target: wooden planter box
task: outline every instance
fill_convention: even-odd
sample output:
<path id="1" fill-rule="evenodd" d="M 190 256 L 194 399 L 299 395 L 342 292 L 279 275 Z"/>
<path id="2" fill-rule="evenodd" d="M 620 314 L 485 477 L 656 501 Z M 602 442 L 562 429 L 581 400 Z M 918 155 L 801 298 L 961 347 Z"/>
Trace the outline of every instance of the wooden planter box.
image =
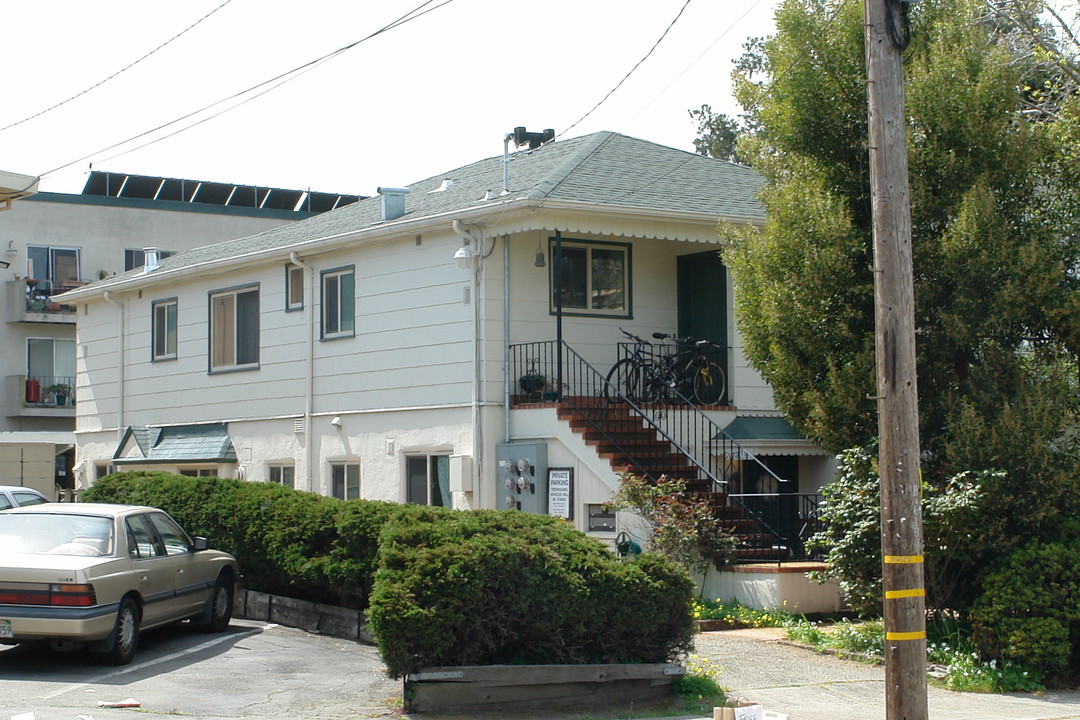
<path id="1" fill-rule="evenodd" d="M 670 697 L 673 681 L 685 673 L 683 666 L 671 664 L 598 664 L 594 665 L 508 665 L 441 667 L 427 668 L 406 678 L 404 686 L 404 705 L 407 712 L 441 711 L 480 707 L 487 709 L 521 710 L 538 707 L 589 705 L 611 705 Z"/>

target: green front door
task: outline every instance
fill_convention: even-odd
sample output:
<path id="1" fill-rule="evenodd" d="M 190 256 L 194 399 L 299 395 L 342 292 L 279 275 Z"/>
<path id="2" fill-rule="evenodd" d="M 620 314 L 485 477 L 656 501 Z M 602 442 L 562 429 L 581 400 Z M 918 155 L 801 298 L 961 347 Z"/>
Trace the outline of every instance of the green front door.
<path id="1" fill-rule="evenodd" d="M 678 301 L 678 332 L 680 336 L 711 340 L 724 349 L 718 351 L 711 357 L 726 373 L 728 369 L 727 354 L 728 347 L 727 271 L 716 249 L 705 252 L 679 256 L 677 265 Z M 727 394 L 730 403 L 730 385 Z"/>

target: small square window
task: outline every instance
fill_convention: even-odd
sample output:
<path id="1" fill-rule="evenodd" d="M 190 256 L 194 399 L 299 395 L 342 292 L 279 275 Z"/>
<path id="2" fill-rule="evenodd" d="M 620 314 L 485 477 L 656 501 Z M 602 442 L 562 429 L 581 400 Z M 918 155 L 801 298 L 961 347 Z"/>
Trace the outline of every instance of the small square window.
<path id="1" fill-rule="evenodd" d="M 425 455 L 408 457 L 406 461 L 407 467 L 407 478 L 406 499 L 408 503 L 452 507 L 452 498 L 449 486 L 449 455 Z"/>
<path id="2" fill-rule="evenodd" d="M 269 465 L 269 481 L 289 488 L 295 488 L 294 476 L 295 470 L 293 465 Z"/>
<path id="3" fill-rule="evenodd" d="M 358 462 L 342 462 L 340 463 L 331 463 L 332 496 L 344 500 L 360 498 L 360 466 Z"/>
<path id="4" fill-rule="evenodd" d="M 631 313 L 630 282 L 630 245 L 613 243 L 591 243 L 563 240 L 557 244 L 553 239 L 550 249 L 551 258 L 561 253 L 561 261 L 558 268 L 553 267 L 551 273 L 551 308 L 554 313 L 560 299 L 563 311 L 575 314 L 601 315 L 619 317 L 629 317 Z"/>

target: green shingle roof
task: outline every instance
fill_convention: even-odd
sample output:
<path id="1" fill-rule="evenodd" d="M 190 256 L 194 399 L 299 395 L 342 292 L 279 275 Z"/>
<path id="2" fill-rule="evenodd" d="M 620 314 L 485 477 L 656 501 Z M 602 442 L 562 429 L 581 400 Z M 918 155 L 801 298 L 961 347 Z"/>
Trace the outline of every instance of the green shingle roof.
<path id="1" fill-rule="evenodd" d="M 756 198 L 763 179 L 750 168 L 611 132 L 602 132 L 572 139 L 547 143 L 539 148 L 509 154 L 509 193 L 503 194 L 504 157 L 494 156 L 411 184 L 405 202 L 406 213 L 400 220 L 416 220 L 518 200 L 545 200 L 595 204 L 599 213 L 605 208 L 637 209 L 643 212 L 698 213 L 742 221 L 763 221 L 764 213 Z M 327 213 L 250 236 L 180 253 L 160 261 L 161 271 L 212 263 L 344 234 L 351 234 L 383 225 L 380 196 L 374 196 Z M 73 296 L 85 295 L 142 274 L 138 270 L 106 279 L 72 292 Z"/>
<path id="2" fill-rule="evenodd" d="M 125 439 L 118 446 L 118 454 L 127 444 L 127 440 L 132 439 L 139 447 L 143 457 L 114 457 L 117 464 L 167 462 L 173 463 L 218 462 L 234 463 L 238 460 L 224 423 L 209 424 L 156 427 L 134 426 L 128 428 Z"/>

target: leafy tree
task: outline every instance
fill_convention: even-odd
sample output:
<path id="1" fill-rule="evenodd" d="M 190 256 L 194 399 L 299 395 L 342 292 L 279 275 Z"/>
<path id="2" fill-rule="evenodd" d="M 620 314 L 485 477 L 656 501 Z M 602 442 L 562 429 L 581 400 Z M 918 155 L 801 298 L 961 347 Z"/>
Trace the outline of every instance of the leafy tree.
<path id="1" fill-rule="evenodd" d="M 698 136 L 693 142 L 697 154 L 738 163 L 738 158 L 736 145 L 739 132 L 738 121 L 725 114 L 714 113 L 710 105 L 705 104 L 699 109 L 689 111 L 690 116 L 697 124 Z"/>
<path id="2" fill-rule="evenodd" d="M 1080 455 L 1077 451 L 1077 383 L 1080 352 L 1080 107 L 1072 71 L 1077 67 L 1075 35 L 1039 31 L 1044 5 L 1033 0 L 925 0 L 910 9 L 912 42 L 904 54 L 923 474 L 931 499 L 965 477 L 980 490 L 955 508 L 938 508 L 954 519 L 970 512 L 988 522 L 958 545 L 955 525 L 944 526 L 928 516 L 927 543 L 953 542 L 939 561 L 953 573 L 950 589 L 941 584 L 935 601 L 966 608 L 978 594 L 987 568 L 1031 538 L 1055 539 L 1068 519 L 1080 516 Z M 725 258 L 736 283 L 737 317 L 750 363 L 771 383 L 777 404 L 802 431 L 834 452 L 871 445 L 877 432 L 874 372 L 874 294 L 871 201 L 867 152 L 867 109 L 862 5 L 841 0 L 786 0 L 777 8 L 777 33 L 735 71 L 736 94 L 754 131 L 740 135 L 738 153 L 767 179 L 761 198 L 769 218 L 764 228 L 725 228 Z"/>

